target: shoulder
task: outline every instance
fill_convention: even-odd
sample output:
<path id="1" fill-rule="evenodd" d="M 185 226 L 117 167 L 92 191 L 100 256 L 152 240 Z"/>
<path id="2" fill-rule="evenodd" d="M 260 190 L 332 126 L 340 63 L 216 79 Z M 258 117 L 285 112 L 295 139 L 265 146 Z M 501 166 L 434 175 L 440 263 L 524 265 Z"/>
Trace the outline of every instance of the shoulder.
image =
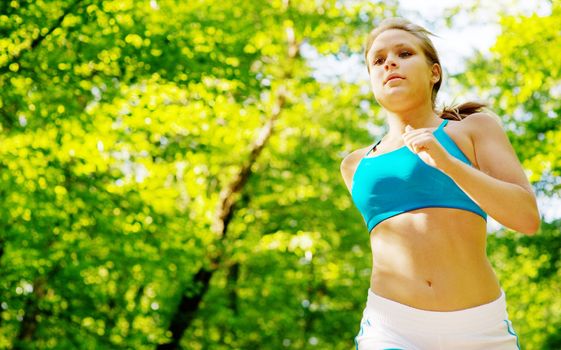
<path id="1" fill-rule="evenodd" d="M 351 190 L 352 182 L 353 177 L 359 162 L 371 146 L 365 146 L 367 147 L 360 148 L 351 152 L 343 158 L 340 164 L 340 170 L 344 181 L 349 191 Z"/>
<path id="2" fill-rule="evenodd" d="M 490 147 L 482 147 L 490 140 L 505 140 L 506 136 L 501 126 L 499 117 L 491 113 L 483 112 L 479 112 L 470 115 L 462 120 L 450 120 L 448 124 L 444 129 L 446 134 L 454 141 L 459 148 L 470 161 L 474 167 L 479 168 L 479 161 L 482 152 L 487 152 Z"/>
<path id="3" fill-rule="evenodd" d="M 530 194 L 533 191 L 515 151 L 506 133 L 498 116 L 491 113 L 475 113 L 464 119 L 471 133 L 473 141 L 475 153 L 481 170 L 485 173 L 500 180 L 516 184 L 527 190 Z"/>
<path id="4" fill-rule="evenodd" d="M 353 151 L 352 151 L 343 158 L 341 162 L 340 167 L 342 169 L 346 169 L 353 168 L 358 160 L 361 156 L 360 154 L 366 152 L 365 148 L 361 148 Z"/>
<path id="5" fill-rule="evenodd" d="M 372 146 L 366 146 L 352 151 L 343 158 L 340 165 L 341 170 L 354 170 L 358 164 L 358 163 L 362 158 L 365 154 Z"/>
<path id="6" fill-rule="evenodd" d="M 481 170 L 489 174 L 499 174 L 509 167 L 511 172 L 520 167 L 518 159 L 514 149 L 506 133 L 498 116 L 491 113 L 475 113 L 464 119 L 465 125 L 473 143 L 475 154 Z M 501 174 L 498 178 L 505 178 Z"/>
<path id="7" fill-rule="evenodd" d="M 506 135 L 500 121 L 499 117 L 491 113 L 483 112 L 479 112 L 473 114 L 462 120 L 462 123 L 467 132 L 474 142 L 483 138 L 494 137 L 492 136 Z"/>

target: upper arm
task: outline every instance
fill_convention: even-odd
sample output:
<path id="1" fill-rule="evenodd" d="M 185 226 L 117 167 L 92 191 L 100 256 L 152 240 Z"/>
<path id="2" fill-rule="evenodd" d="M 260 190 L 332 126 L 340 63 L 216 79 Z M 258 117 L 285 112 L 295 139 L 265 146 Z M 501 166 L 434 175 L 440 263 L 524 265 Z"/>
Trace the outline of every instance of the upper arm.
<path id="1" fill-rule="evenodd" d="M 469 131 L 474 147 L 474 151 L 478 166 L 480 170 L 489 175 L 500 180 L 519 185 L 533 195 L 533 191 L 520 162 L 505 132 L 502 127 L 496 119 L 490 115 L 485 113 L 476 113 L 468 117 L 463 121 L 469 121 Z"/>

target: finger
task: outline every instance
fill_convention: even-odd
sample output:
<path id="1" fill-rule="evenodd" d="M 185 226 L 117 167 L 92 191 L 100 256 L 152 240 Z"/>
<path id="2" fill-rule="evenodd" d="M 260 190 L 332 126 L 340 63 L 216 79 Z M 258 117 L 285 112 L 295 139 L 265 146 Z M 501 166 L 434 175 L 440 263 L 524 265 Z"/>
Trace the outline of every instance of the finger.
<path id="1" fill-rule="evenodd" d="M 424 150 L 426 151 L 430 150 L 431 145 L 433 144 L 433 140 L 432 137 L 428 136 L 421 136 L 416 138 L 415 138 L 406 143 L 409 147 L 417 153 Z"/>
<path id="2" fill-rule="evenodd" d="M 418 153 L 422 151 L 429 151 L 430 149 L 428 145 L 422 144 L 416 144 L 415 143 L 414 148 L 417 154 Z"/>
<path id="3" fill-rule="evenodd" d="M 404 142 L 410 142 L 410 140 L 412 140 L 418 137 L 429 137 L 429 138 L 433 136 L 431 132 L 427 130 L 418 129 L 420 130 L 415 130 L 413 131 L 402 135 Z"/>
<path id="4" fill-rule="evenodd" d="M 420 152 L 420 151 L 425 149 L 425 145 L 423 143 L 417 142 L 415 141 L 410 144 L 411 149 L 416 153 Z"/>

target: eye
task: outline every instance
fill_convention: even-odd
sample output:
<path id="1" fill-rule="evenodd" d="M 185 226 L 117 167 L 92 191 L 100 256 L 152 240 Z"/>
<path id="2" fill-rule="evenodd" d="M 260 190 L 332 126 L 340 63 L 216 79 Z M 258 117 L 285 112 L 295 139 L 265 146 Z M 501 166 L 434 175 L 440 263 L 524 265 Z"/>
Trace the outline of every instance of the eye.
<path id="1" fill-rule="evenodd" d="M 380 64 L 382 60 L 381 58 L 378 58 L 374 60 L 373 63 L 375 65 L 376 65 Z"/>
<path id="2" fill-rule="evenodd" d="M 400 54 L 400 56 L 404 54 L 407 54 L 408 56 L 413 55 L 408 51 L 402 51 Z"/>

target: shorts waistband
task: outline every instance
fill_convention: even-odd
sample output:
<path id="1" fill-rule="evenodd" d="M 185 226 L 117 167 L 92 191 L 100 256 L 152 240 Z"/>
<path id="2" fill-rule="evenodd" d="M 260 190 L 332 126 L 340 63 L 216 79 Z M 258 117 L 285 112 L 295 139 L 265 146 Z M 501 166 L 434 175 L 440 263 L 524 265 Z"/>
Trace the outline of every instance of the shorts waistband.
<path id="1" fill-rule="evenodd" d="M 501 294 L 499 298 L 489 303 L 461 310 L 453 311 L 431 311 L 414 308 L 383 297 L 376 294 L 368 287 L 368 296 L 364 316 L 371 318 L 374 321 L 380 322 L 401 329 L 412 331 L 429 332 L 437 332 L 452 333 L 457 331 L 462 332 L 488 328 L 503 322 L 508 318 L 506 307 L 506 297 L 503 289 L 501 287 Z"/>

